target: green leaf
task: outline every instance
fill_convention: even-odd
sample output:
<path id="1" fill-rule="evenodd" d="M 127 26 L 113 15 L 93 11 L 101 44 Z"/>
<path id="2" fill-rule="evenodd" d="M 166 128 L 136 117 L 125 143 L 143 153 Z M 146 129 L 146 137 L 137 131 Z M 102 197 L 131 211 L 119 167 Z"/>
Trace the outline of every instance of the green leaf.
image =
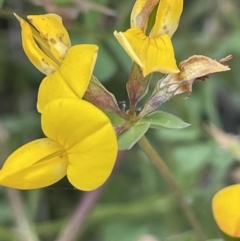
<path id="1" fill-rule="evenodd" d="M 150 123 L 150 128 L 160 129 L 163 127 L 173 129 L 181 129 L 189 126 L 191 125 L 187 123 L 178 117 L 166 112 L 160 111 L 156 111 L 145 116 L 141 119 L 140 119 L 138 123 Z"/>
<path id="2" fill-rule="evenodd" d="M 115 126 L 124 124 L 125 120 L 123 119 L 118 115 L 114 113 L 105 112 L 105 113 L 108 117 L 113 125 Z"/>
<path id="3" fill-rule="evenodd" d="M 148 123 L 143 123 L 141 124 L 137 124 L 132 127 L 128 130 L 126 131 L 122 134 L 120 136 L 118 139 L 118 146 L 119 150 L 124 150 L 128 149 L 128 150 L 132 148 L 139 139 L 146 133 L 149 128 L 150 124 Z"/>

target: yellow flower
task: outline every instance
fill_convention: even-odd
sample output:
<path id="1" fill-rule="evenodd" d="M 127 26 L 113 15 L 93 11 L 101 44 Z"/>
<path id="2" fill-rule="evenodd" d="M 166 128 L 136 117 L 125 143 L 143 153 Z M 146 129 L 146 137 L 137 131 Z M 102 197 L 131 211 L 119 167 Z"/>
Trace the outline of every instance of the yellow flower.
<path id="1" fill-rule="evenodd" d="M 60 98 L 82 98 L 88 86 L 97 57 L 98 46 L 87 44 L 76 45 L 71 47 L 71 43 L 67 32 L 63 25 L 60 17 L 55 14 L 35 15 L 31 15 L 27 17 L 31 25 L 26 21 L 15 14 L 15 15 L 20 23 L 22 31 L 22 44 L 26 54 L 35 67 L 43 73 L 47 75 L 41 83 L 38 94 L 38 100 L 37 107 L 39 112 L 41 112 L 46 104 L 52 100 Z"/>
<path id="2" fill-rule="evenodd" d="M 220 229 L 225 233 L 230 236 L 235 237 L 240 237 L 240 184 L 236 184 L 225 188 L 216 193 L 212 201 L 212 206 L 214 217 Z"/>
<path id="3" fill-rule="evenodd" d="M 80 99 L 58 99 L 47 104 L 44 109 L 41 116 L 41 122 L 43 131 L 47 138 L 38 139 L 24 145 L 11 154 L 0 171 L 0 184 L 6 186 L 19 189 L 32 189 L 44 187 L 55 183 L 66 175 L 73 186 L 79 189 L 88 191 L 94 189 L 103 184 L 110 174 L 114 165 L 117 153 L 117 142 L 114 130 L 108 119 L 102 111 L 88 102 Z"/>
<path id="4" fill-rule="evenodd" d="M 131 15 L 131 28 L 124 32 L 119 32 L 115 31 L 114 34 L 119 42 L 128 54 L 142 69 L 144 76 L 156 71 L 164 73 L 175 73 L 179 72 L 176 63 L 174 55 L 174 50 L 172 45 L 171 38 L 178 26 L 179 21 L 183 6 L 183 0 L 137 0 L 133 8 Z M 149 16 L 158 3 L 157 11 L 154 24 L 148 37 L 145 33 L 148 25 Z"/>
<path id="5" fill-rule="evenodd" d="M 59 68 L 55 73 L 44 78 L 41 83 L 39 88 L 38 95 L 37 109 L 41 113 L 46 104 L 51 101 L 60 98 L 76 98 L 81 99 L 83 96 L 88 86 L 95 65 L 98 47 L 94 45 L 87 45 L 83 44 L 81 45 L 76 45 L 70 48 L 67 55 Z"/>
<path id="6" fill-rule="evenodd" d="M 19 15 L 14 14 L 20 23 L 22 31 L 22 42 L 23 48 L 25 52 L 29 59 L 38 70 L 47 75 L 53 74 L 59 67 L 62 61 L 65 57 L 69 48 L 71 47 L 71 42 L 67 31 L 63 26 L 61 17 L 55 14 L 35 15 L 31 15 L 27 16 L 28 22 L 18 16 Z"/>
<path id="7" fill-rule="evenodd" d="M 0 184 L 2 185 L 20 189 L 31 189 L 43 187 L 53 184 L 62 178 L 66 175 L 71 183 L 77 188 L 83 190 L 91 190 L 96 188 L 102 184 L 109 176 L 114 165 L 117 153 L 117 141 L 115 132 L 107 116 L 101 111 L 90 103 L 81 99 L 85 92 L 89 83 L 95 63 L 97 55 L 98 47 L 94 45 L 76 45 L 72 47 L 70 41 L 68 34 L 62 23 L 61 18 L 54 14 L 45 14 L 47 15 L 28 16 L 29 23 L 15 15 L 21 24 L 22 32 L 22 42 L 24 50 L 31 62 L 42 72 L 47 75 L 41 83 L 38 95 L 38 111 L 42 112 L 41 119 L 41 123 L 43 131 L 47 138 L 38 139 L 24 145 L 11 154 L 0 171 Z"/>

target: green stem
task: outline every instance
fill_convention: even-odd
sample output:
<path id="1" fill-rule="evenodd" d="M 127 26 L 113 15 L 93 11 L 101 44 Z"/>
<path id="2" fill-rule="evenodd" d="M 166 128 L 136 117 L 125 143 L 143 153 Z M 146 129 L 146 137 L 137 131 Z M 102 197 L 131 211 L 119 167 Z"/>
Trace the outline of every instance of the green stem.
<path id="1" fill-rule="evenodd" d="M 147 138 L 144 135 L 138 142 L 139 145 L 146 155 L 152 162 L 157 168 L 159 172 L 163 177 L 168 184 L 171 190 L 179 202 L 182 209 L 185 214 L 195 233 L 199 241 L 203 241 L 207 240 L 198 222 L 189 206 L 185 199 L 172 174 L 169 169 L 165 163 L 162 159 L 149 142 Z"/>

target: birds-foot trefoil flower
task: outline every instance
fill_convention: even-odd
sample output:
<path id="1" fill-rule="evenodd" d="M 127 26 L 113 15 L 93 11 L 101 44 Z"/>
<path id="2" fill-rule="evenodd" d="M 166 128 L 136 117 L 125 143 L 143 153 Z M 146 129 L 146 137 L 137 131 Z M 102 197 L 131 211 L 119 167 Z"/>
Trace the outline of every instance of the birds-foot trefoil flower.
<path id="1" fill-rule="evenodd" d="M 18 16 L 17 14 L 14 14 L 18 20 L 21 26 L 22 32 L 22 45 L 25 52 L 29 59 L 36 68 L 40 71 L 46 75 L 50 75 L 54 73 L 60 66 L 62 61 L 65 57 L 68 51 L 71 46 L 71 42 L 67 30 L 63 26 L 61 17 L 55 14 L 33 15 L 27 16 L 28 22 Z"/>
<path id="2" fill-rule="evenodd" d="M 176 64 L 171 38 L 176 29 L 177 29 L 180 17 L 183 7 L 183 0 L 137 0 L 132 10 L 131 17 L 131 28 L 124 32 L 119 32 L 115 31 L 114 34 L 118 41 L 133 60 L 142 68 L 144 77 L 153 72 L 172 73 L 178 73 L 179 71 Z M 153 26 L 150 30 L 150 34 L 146 33 L 149 23 L 150 16 L 153 12 L 155 7 L 158 7 Z"/>
<path id="3" fill-rule="evenodd" d="M 81 100 L 88 86 L 96 60 L 98 47 L 94 45 L 76 45 L 72 47 L 70 41 L 68 34 L 62 24 L 60 17 L 54 14 L 45 14 L 47 15 L 28 16 L 29 23 L 16 15 L 21 25 L 23 47 L 30 61 L 41 71 L 48 76 L 41 83 L 38 95 L 38 110 L 42 113 L 41 118 L 41 123 L 42 129 L 46 137 L 29 142 L 18 149 L 9 156 L 0 171 L 0 185 L 21 189 L 33 189 L 48 186 L 58 181 L 66 175 L 71 183 L 77 188 L 83 190 L 92 190 L 104 183 L 110 174 L 115 162 L 118 148 L 116 134 L 110 121 L 106 115 L 99 109 L 87 101 Z"/>
<path id="4" fill-rule="evenodd" d="M 240 199 L 240 184 L 236 184 L 224 188 L 217 192 L 214 196 L 212 202 L 212 206 L 214 218 L 218 225 L 221 230 L 226 234 L 232 237 L 239 238 L 240 238 L 240 211 L 239 207 Z"/>
<path id="5" fill-rule="evenodd" d="M 104 113 L 90 103 L 86 101 L 78 99 L 69 99 L 65 98 L 51 101 L 44 107 L 41 117 L 41 122 L 43 131 L 47 138 L 38 139 L 24 145 L 11 154 L 6 161 L 0 171 L 0 184 L 6 186 L 19 189 L 33 189 L 48 186 L 56 182 L 67 175 L 68 179 L 76 188 L 87 191 L 95 189 L 106 181 L 112 170 L 116 159 L 117 149 L 117 144 L 115 132 L 109 120 Z"/>
<path id="6" fill-rule="evenodd" d="M 40 85 L 38 95 L 38 100 L 37 107 L 39 112 L 41 112 L 46 104 L 52 100 L 60 98 L 82 98 L 88 86 L 97 57 L 98 46 L 89 44 L 80 44 L 71 47 L 71 42 L 68 34 L 62 23 L 61 17 L 55 14 L 35 15 L 31 15 L 26 18 L 30 21 L 28 22 L 14 14 L 20 23 L 22 31 L 22 42 L 23 48 L 26 54 L 35 67 L 47 76 L 43 80 Z"/>

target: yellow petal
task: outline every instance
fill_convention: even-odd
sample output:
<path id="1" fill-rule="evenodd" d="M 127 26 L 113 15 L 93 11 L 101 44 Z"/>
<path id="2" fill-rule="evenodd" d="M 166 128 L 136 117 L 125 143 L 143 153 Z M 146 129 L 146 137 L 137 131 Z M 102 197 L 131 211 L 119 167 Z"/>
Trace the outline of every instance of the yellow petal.
<path id="1" fill-rule="evenodd" d="M 19 189 L 33 189 L 48 186 L 56 182 L 66 175 L 67 161 L 67 157 L 64 149 L 56 142 L 46 138 L 42 138 L 28 143 L 24 145 L 11 154 L 6 161 L 0 171 L 0 185 L 6 186 Z"/>
<path id="2" fill-rule="evenodd" d="M 19 15 L 14 14 L 20 23 L 22 31 L 22 45 L 25 52 L 27 56 L 34 66 L 40 71 L 46 75 L 49 75 L 54 73 L 59 66 L 42 51 L 37 45 L 33 37 L 33 31 L 30 25 L 24 20 L 18 16 Z"/>
<path id="3" fill-rule="evenodd" d="M 160 1 L 158 0 L 137 0 L 135 3 L 131 13 L 131 27 L 138 27 L 144 31 L 145 33 L 145 29 L 147 28 L 148 21 L 148 18 L 156 4 Z"/>
<path id="4" fill-rule="evenodd" d="M 183 7 L 183 0 L 160 0 L 160 1 L 157 12 L 155 23 L 152 29 L 151 33 L 151 37 L 157 37 L 161 35 L 166 34 L 171 38 L 178 26 Z"/>
<path id="5" fill-rule="evenodd" d="M 76 45 L 70 48 L 64 60 L 58 71 L 57 71 L 52 75 L 45 78 L 41 83 L 38 94 L 38 100 L 37 107 L 39 112 L 41 112 L 46 104 L 52 100 L 60 98 L 82 98 L 88 86 L 94 67 L 96 60 L 98 47 L 95 45 L 82 44 L 84 45 Z"/>
<path id="6" fill-rule="evenodd" d="M 220 229 L 225 233 L 231 236 L 236 237 L 240 237 L 240 207 L 239 209 L 240 201 L 240 184 L 237 184 L 224 188 L 217 193 L 215 195 L 212 201 L 212 206 L 214 217 Z"/>
<path id="7" fill-rule="evenodd" d="M 109 176 L 113 168 L 116 159 L 117 151 L 117 141 L 115 132 L 109 120 L 104 113 L 90 103 L 86 101 L 78 99 L 59 99 L 49 103 L 44 109 L 42 115 L 42 127 L 45 134 L 50 138 L 58 141 L 67 150 L 69 164 L 68 166 L 67 175 L 69 180 L 76 188 L 87 191 L 92 190 L 104 183 Z"/>
<path id="8" fill-rule="evenodd" d="M 143 75 L 146 76 L 150 73 L 154 72 L 171 73 L 175 73 L 179 72 L 178 67 L 177 69 L 174 53 L 173 47 L 170 39 L 168 35 L 163 35 L 157 38 L 150 38 L 143 33 L 139 28 L 132 28 L 124 32 L 114 32 L 114 34 L 117 39 L 122 46 L 131 58 L 141 67 L 143 71 Z"/>
<path id="9" fill-rule="evenodd" d="M 38 30 L 40 34 L 48 43 L 51 49 L 51 51 L 55 58 L 59 60 L 60 61 L 62 61 L 66 55 L 68 50 L 71 46 L 71 42 L 67 31 L 63 25 L 62 22 L 62 18 L 59 16 L 55 14 L 45 14 L 43 15 L 30 15 L 27 17 L 31 24 Z"/>

